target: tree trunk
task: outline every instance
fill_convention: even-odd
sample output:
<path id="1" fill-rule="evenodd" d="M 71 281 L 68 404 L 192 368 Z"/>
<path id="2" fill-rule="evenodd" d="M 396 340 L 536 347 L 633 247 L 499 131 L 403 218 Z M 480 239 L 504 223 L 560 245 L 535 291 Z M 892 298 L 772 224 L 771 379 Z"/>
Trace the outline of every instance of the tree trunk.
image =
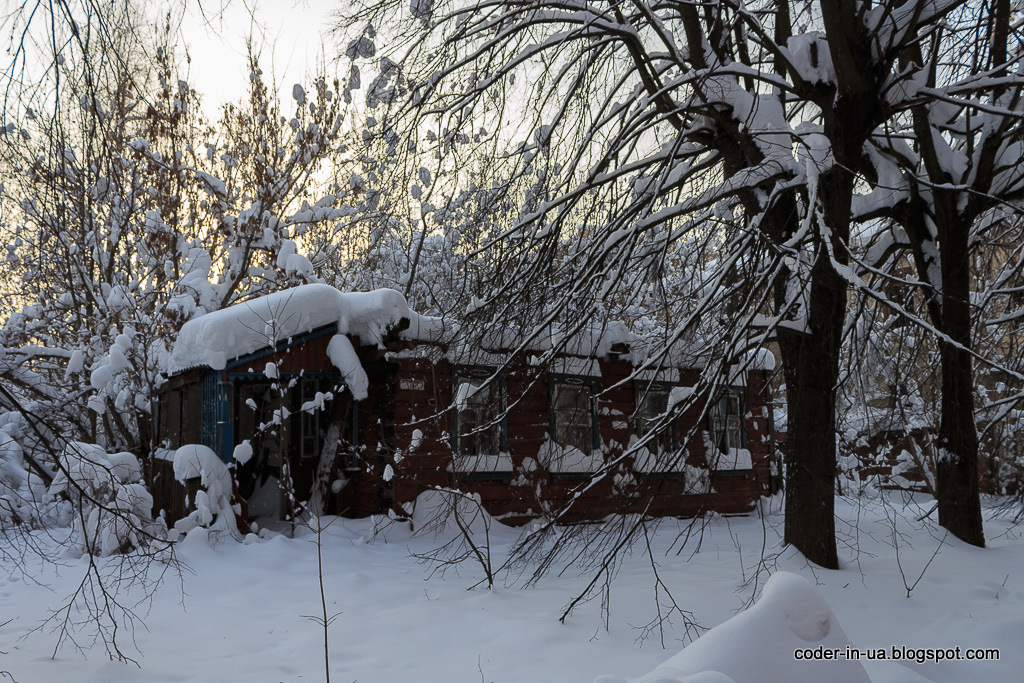
<path id="1" fill-rule="evenodd" d="M 791 332 L 780 332 L 780 345 L 787 383 L 788 439 L 785 455 L 786 492 L 784 541 L 802 552 L 808 560 L 825 568 L 838 568 L 834 515 L 834 491 L 836 460 L 834 431 L 835 417 L 834 403 L 835 397 L 834 383 L 830 384 L 827 378 L 830 361 L 823 357 L 821 345 L 814 338 Z"/>
<path id="2" fill-rule="evenodd" d="M 936 328 L 951 341 L 938 338 L 941 374 L 941 415 L 938 429 L 935 496 L 938 505 L 940 525 L 965 542 L 984 547 L 984 537 L 980 506 L 978 440 L 974 415 L 971 322 L 970 295 L 971 280 L 969 243 L 972 220 L 957 212 L 958 192 L 935 190 L 934 195 L 934 213 L 939 238 L 937 247 L 940 258 L 941 282 L 931 283 L 929 277 L 931 251 L 925 248 L 929 238 L 924 219 L 925 209 L 919 208 L 903 218 L 902 222 L 912 243 L 915 264 L 921 280 L 934 286 L 926 289 L 928 315 Z M 927 121 L 920 115 L 916 121 L 919 138 L 927 132 Z M 941 182 L 952 183 L 952 179 L 941 174 L 939 169 L 932 173 Z"/>
<path id="3" fill-rule="evenodd" d="M 938 458 L 936 470 L 936 492 L 940 525 L 965 542 L 980 547 L 985 545 L 980 502 L 978 440 L 974 418 L 972 358 L 967 349 L 971 348 L 970 275 L 969 252 L 967 242 L 968 230 L 954 230 L 944 234 L 942 258 L 942 294 L 941 329 L 954 343 L 943 341 L 939 343 L 942 373 L 942 402 L 938 441 Z"/>
<path id="4" fill-rule="evenodd" d="M 835 538 L 834 504 L 836 472 L 835 405 L 839 363 L 839 340 L 846 300 L 846 288 L 838 279 L 824 256 L 812 269 L 810 309 L 827 309 L 831 313 L 824 317 L 812 315 L 811 320 L 821 322 L 807 334 L 780 330 L 780 345 L 786 377 L 789 433 L 786 454 L 786 501 L 784 541 L 798 549 L 812 562 L 826 568 L 839 568 Z"/>
<path id="5" fill-rule="evenodd" d="M 847 283 L 837 272 L 824 243 L 828 238 L 836 262 L 845 265 L 848 259 L 845 245 L 848 240 L 853 176 L 839 165 L 821 175 L 820 196 L 826 226 L 811 273 L 806 315 L 809 329 L 804 333 L 780 329 L 780 344 L 787 384 L 789 439 L 786 454 L 786 506 L 784 540 L 802 552 L 808 560 L 823 567 L 835 569 L 839 567 L 835 535 L 834 501 L 836 478 L 836 393 L 839 375 L 841 342 L 847 302 Z"/>

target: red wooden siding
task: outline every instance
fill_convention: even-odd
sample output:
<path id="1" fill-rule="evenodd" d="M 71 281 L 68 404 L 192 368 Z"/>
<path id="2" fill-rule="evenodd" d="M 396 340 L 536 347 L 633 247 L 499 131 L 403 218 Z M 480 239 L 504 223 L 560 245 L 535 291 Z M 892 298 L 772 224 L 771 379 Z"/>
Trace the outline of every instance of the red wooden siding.
<path id="1" fill-rule="evenodd" d="M 251 359 L 240 365 L 229 364 L 231 372 L 246 372 L 263 373 L 267 363 L 274 362 L 279 372 L 338 372 L 327 355 L 327 347 L 333 335 L 328 333 L 316 336 L 300 344 L 290 346 L 281 351 Z M 358 346 L 359 341 L 356 337 L 352 342 Z"/>
<path id="2" fill-rule="evenodd" d="M 394 504 L 407 513 L 417 494 L 427 488 L 453 486 L 478 495 L 490 513 L 509 522 L 522 522 L 575 501 L 564 521 L 598 519 L 612 513 L 638 512 L 656 516 L 692 516 L 711 510 L 723 513 L 739 513 L 751 510 L 758 495 L 768 487 L 770 418 L 762 416 L 768 383 L 764 371 L 751 372 L 746 402 L 748 439 L 755 469 L 745 474 L 710 474 L 712 491 L 704 494 L 688 494 L 682 475 L 648 475 L 631 473 L 632 459 L 625 460 L 615 471 L 594 484 L 581 475 L 550 474 L 536 463 L 538 453 L 551 436 L 550 375 L 539 368 L 519 364 L 504 376 L 508 412 L 506 418 L 507 442 L 513 468 L 511 473 L 452 473 L 452 439 L 453 367 L 446 359 L 435 364 L 426 358 L 391 358 L 389 383 L 393 390 L 395 448 L 399 452 L 394 489 Z M 636 408 L 636 391 L 632 382 L 626 380 L 633 369 L 627 361 L 602 358 L 596 384 L 597 418 L 603 450 L 609 460 L 620 456 L 633 435 L 632 415 Z M 704 439 L 690 438 L 685 462 L 698 468 L 705 465 Z M 680 441 L 699 419 L 703 408 L 698 405 L 683 415 L 677 424 Z M 698 371 L 683 371 L 682 386 L 696 383 Z M 412 448 L 413 430 L 423 433 L 418 447 Z M 617 484 L 615 473 L 624 475 Z"/>
<path id="3" fill-rule="evenodd" d="M 369 380 L 369 396 L 356 403 L 358 459 L 338 475 L 348 481 L 333 498 L 333 512 L 350 516 L 377 514 L 393 509 L 399 514 L 409 513 L 417 495 L 427 489 L 453 487 L 478 495 L 488 512 L 512 524 L 572 506 L 563 518 L 566 522 L 598 519 L 613 513 L 641 513 L 653 516 L 694 516 L 708 511 L 739 513 L 751 510 L 759 495 L 768 490 L 772 434 L 768 372 L 750 370 L 744 408 L 747 439 L 754 469 L 737 473 L 709 473 L 710 491 L 691 494 L 681 473 L 634 473 L 632 457 L 624 459 L 600 481 L 590 482 L 587 473 L 550 473 L 539 464 L 538 454 L 551 437 L 550 375 L 542 368 L 519 362 L 502 375 L 508 410 L 504 421 L 512 471 L 462 473 L 453 471 L 452 434 L 454 427 L 452 411 L 455 368 L 443 355 L 443 348 L 407 341 L 391 341 L 388 350 L 360 346 L 358 338 L 353 340 Z M 633 369 L 629 361 L 610 356 L 597 361 L 601 376 L 593 378 L 596 400 L 596 421 L 606 462 L 620 457 L 633 436 L 638 387 L 628 379 Z M 232 372 L 262 373 L 267 362 L 275 362 L 281 372 L 336 372 L 325 353 L 331 334 L 325 334 L 232 368 Z M 677 421 L 679 443 L 686 442 L 685 462 L 692 467 L 706 467 L 703 405 L 694 406 Z M 695 386 L 700 372 L 696 370 L 680 370 L 680 386 Z M 174 377 L 172 387 L 186 390 L 199 384 Z M 170 501 L 177 493 L 160 489 L 157 496 Z M 235 433 L 236 442 L 248 437 Z M 422 435 L 414 444 L 416 430 Z"/>
<path id="4" fill-rule="evenodd" d="M 150 490 L 154 500 L 154 514 L 164 516 L 169 525 L 186 516 L 186 488 L 174 478 L 173 465 L 171 461 L 155 457 L 152 461 L 152 474 L 153 478 Z"/>

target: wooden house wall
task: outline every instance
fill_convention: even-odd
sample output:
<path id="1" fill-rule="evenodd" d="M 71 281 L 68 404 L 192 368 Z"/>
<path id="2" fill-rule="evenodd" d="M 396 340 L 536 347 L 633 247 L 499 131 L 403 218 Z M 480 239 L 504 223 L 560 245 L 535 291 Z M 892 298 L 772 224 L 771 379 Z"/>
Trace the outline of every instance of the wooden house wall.
<path id="1" fill-rule="evenodd" d="M 152 463 L 152 481 L 150 489 L 154 502 L 153 515 L 158 516 L 163 516 L 169 525 L 186 516 L 186 488 L 174 478 L 173 462 L 160 458 L 153 458 Z"/>
<path id="2" fill-rule="evenodd" d="M 175 449 L 182 445 L 201 442 L 201 405 L 202 399 L 201 372 L 194 370 L 169 380 L 157 393 L 158 429 L 158 441 L 162 444 L 166 444 L 168 448 Z"/>
<path id="3" fill-rule="evenodd" d="M 352 509 L 356 516 L 386 511 L 393 502 L 392 481 L 384 481 L 389 454 L 394 447 L 394 414 L 391 402 L 392 388 L 386 360 L 376 348 L 363 349 L 363 366 L 369 381 L 368 397 L 358 403 L 360 470 L 348 486 L 353 500 Z"/>
<path id="4" fill-rule="evenodd" d="M 770 411 L 764 416 L 767 379 L 764 372 L 751 372 L 746 401 L 746 426 L 754 470 L 740 474 L 711 474 L 712 492 L 699 495 L 689 494 L 682 475 L 632 475 L 630 459 L 620 466 L 622 477 L 609 476 L 592 485 L 585 473 L 550 474 L 536 462 L 538 453 L 551 436 L 550 375 L 539 368 L 522 365 L 503 376 L 507 403 L 506 434 L 513 472 L 482 472 L 464 473 L 452 472 L 452 413 L 454 369 L 446 359 L 435 364 L 427 358 L 408 358 L 399 356 L 386 361 L 387 382 L 392 390 L 393 412 L 384 411 L 397 458 L 391 463 L 397 474 L 392 494 L 395 505 L 406 513 L 417 495 L 426 488 L 454 486 L 479 496 L 490 513 L 509 522 L 523 521 L 576 500 L 565 521 L 593 519 L 619 512 L 645 512 L 651 515 L 694 515 L 711 510 L 726 513 L 749 512 L 758 494 L 767 488 L 770 450 Z M 596 385 L 596 418 L 606 459 L 617 458 L 628 444 L 633 433 L 631 416 L 636 408 L 636 393 L 633 383 L 626 380 L 634 368 L 626 361 L 602 358 Z M 688 441 L 687 463 L 696 467 L 707 466 L 704 439 L 692 438 Z M 701 417 L 703 406 L 692 407 L 676 424 L 681 441 Z M 698 371 L 683 371 L 681 386 L 695 385 Z M 423 433 L 418 446 L 413 448 L 414 429 Z M 380 407 L 366 405 L 367 412 L 372 416 Z"/>
<path id="5" fill-rule="evenodd" d="M 256 353 L 229 364 L 229 369 L 233 372 L 246 372 L 263 373 L 267 363 L 274 362 L 280 373 L 317 372 L 337 373 L 327 354 L 327 347 L 333 334 L 327 330 L 326 332 L 315 332 L 308 335 L 309 339 L 279 351 Z M 352 341 L 358 346 L 358 338 Z"/>
<path id="6" fill-rule="evenodd" d="M 688 516 L 710 511 L 737 513 L 750 510 L 759 494 L 768 489 L 771 449 L 771 414 L 766 371 L 749 371 L 744 421 L 754 469 L 750 472 L 710 475 L 711 492 L 691 495 L 681 474 L 633 474 L 631 458 L 623 462 L 614 474 L 591 486 L 586 473 L 549 474 L 536 459 L 551 434 L 550 374 L 539 368 L 522 363 L 503 376 L 507 404 L 506 435 L 513 471 L 496 473 L 461 473 L 452 471 L 453 387 L 455 368 L 445 358 L 437 362 L 416 352 L 416 342 L 398 342 L 391 351 L 359 346 L 359 339 L 353 339 L 369 381 L 368 398 L 356 403 L 358 460 L 343 472 L 348 482 L 334 498 L 336 512 L 351 516 L 377 514 L 392 508 L 406 513 L 418 494 L 426 489 L 454 486 L 479 496 L 490 513 L 509 522 L 522 522 L 575 501 L 566 521 L 593 519 L 619 512 Z M 605 458 L 617 458 L 632 439 L 636 394 L 634 382 L 626 380 L 633 369 L 628 361 L 609 357 L 597 361 L 601 376 L 595 378 L 596 418 Z M 267 362 L 275 362 L 280 372 L 336 372 L 325 351 L 332 334 L 319 334 L 285 350 L 257 354 L 232 367 L 232 372 L 263 372 Z M 680 443 L 692 428 L 707 429 L 697 424 L 705 407 L 698 404 L 676 421 Z M 686 462 L 693 467 L 706 467 L 705 439 L 698 437 L 688 439 Z M 202 401 L 186 393 L 201 390 L 200 382 L 180 383 L 182 400 L 198 407 Z M 682 370 L 681 386 L 695 386 L 700 371 Z M 179 429 L 198 428 L 200 420 L 182 418 Z M 415 429 L 423 434 L 417 445 L 412 442 Z M 161 498 L 168 501 L 178 495 L 169 490 Z M 388 481 L 384 475 L 389 465 L 395 476 Z"/>
<path id="7" fill-rule="evenodd" d="M 452 394 L 453 368 L 445 358 L 435 364 L 430 359 L 393 359 L 388 363 L 393 375 L 394 393 L 394 420 L 396 425 L 394 446 L 398 453 L 396 467 L 400 475 L 395 484 L 395 501 L 402 503 L 412 501 L 425 487 L 450 486 L 448 466 L 452 461 L 450 439 L 453 422 L 449 408 Z M 413 440 L 416 429 L 422 434 L 417 445 Z"/>
<path id="8" fill-rule="evenodd" d="M 228 364 L 228 369 L 237 378 L 239 373 L 249 373 L 263 377 L 268 363 L 274 363 L 280 376 L 299 374 L 321 373 L 337 377 L 342 382 L 340 373 L 331 361 L 327 353 L 327 348 L 334 334 L 334 327 L 317 330 L 291 340 L 290 344 L 281 349 L 260 351 Z M 350 480 L 335 498 L 334 512 L 352 515 L 368 515 L 379 511 L 380 505 L 376 495 L 376 485 L 370 483 L 369 478 L 362 473 L 361 468 L 353 468 L 342 473 Z M 294 482 L 298 495 L 304 496 L 311 491 L 319 462 L 319 458 L 301 458 L 293 456 L 292 462 Z M 350 399 L 347 395 L 331 401 L 331 421 L 347 420 Z M 235 433 L 233 440 L 236 444 L 248 436 Z M 359 338 L 354 336 L 351 341 L 358 348 Z M 235 409 L 240 410 L 235 396 Z"/>

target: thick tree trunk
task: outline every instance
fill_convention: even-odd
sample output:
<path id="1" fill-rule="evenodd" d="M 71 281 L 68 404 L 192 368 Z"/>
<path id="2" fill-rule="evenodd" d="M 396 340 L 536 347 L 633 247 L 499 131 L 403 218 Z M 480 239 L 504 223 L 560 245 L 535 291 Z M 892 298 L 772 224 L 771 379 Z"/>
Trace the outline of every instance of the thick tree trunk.
<path id="1" fill-rule="evenodd" d="M 953 234 L 944 234 L 942 260 L 942 294 L 941 329 L 954 343 L 940 341 L 942 377 L 942 402 L 938 441 L 938 458 L 936 476 L 936 493 L 940 525 L 965 542 L 980 547 L 985 545 L 980 503 L 978 441 L 974 416 L 972 359 L 967 349 L 971 348 L 970 269 L 967 230 L 960 230 Z M 951 239 L 963 244 L 947 243 Z"/>
<path id="2" fill-rule="evenodd" d="M 834 428 L 835 422 L 835 390 L 828 378 L 832 364 L 816 338 L 802 336 L 797 333 L 779 333 L 787 384 L 788 440 L 785 454 L 786 474 L 786 493 L 784 541 L 798 549 L 812 562 L 826 568 L 838 568 L 834 515 L 834 495 L 836 460 Z"/>
<path id="3" fill-rule="evenodd" d="M 936 491 L 940 525 L 965 542 L 984 547 L 984 537 L 980 503 L 978 441 L 974 414 L 971 324 L 970 295 L 971 278 L 969 241 L 971 220 L 957 213 L 958 191 L 937 191 L 933 192 L 934 212 L 938 228 L 941 281 L 932 283 L 933 287 L 926 290 L 929 317 L 937 329 L 951 341 L 939 340 L 941 378 L 941 412 L 937 438 Z M 912 243 L 915 264 L 922 281 L 930 283 L 931 254 L 936 246 L 929 242 L 929 233 L 924 221 L 925 209 L 919 208 L 902 218 Z M 927 131 L 927 122 L 919 115 L 916 121 L 920 139 Z M 939 182 L 953 182 L 938 169 L 932 172 Z"/>
<path id="4" fill-rule="evenodd" d="M 846 301 L 846 287 L 837 277 L 826 257 L 819 260 L 812 271 L 809 307 L 824 313 L 811 315 L 811 322 L 816 324 L 809 334 L 787 331 L 780 333 L 780 345 L 787 382 L 788 436 L 786 455 L 786 504 L 784 541 L 800 550 L 809 560 L 825 568 L 839 568 L 835 536 L 834 505 L 836 470 L 835 405 L 839 363 L 839 341 Z"/>
<path id="5" fill-rule="evenodd" d="M 826 227 L 811 273 L 806 315 L 809 329 L 804 333 L 786 330 L 779 333 L 787 386 L 789 438 L 786 456 L 786 507 L 784 541 L 800 550 L 809 560 L 825 568 L 839 568 L 835 534 L 834 502 L 836 479 L 836 394 L 838 382 L 842 333 L 847 303 L 847 282 L 837 273 L 832 258 L 844 266 L 848 259 L 845 246 L 848 240 L 853 176 L 843 167 L 833 167 L 820 178 L 821 201 Z M 831 239 L 831 258 L 823 242 Z"/>

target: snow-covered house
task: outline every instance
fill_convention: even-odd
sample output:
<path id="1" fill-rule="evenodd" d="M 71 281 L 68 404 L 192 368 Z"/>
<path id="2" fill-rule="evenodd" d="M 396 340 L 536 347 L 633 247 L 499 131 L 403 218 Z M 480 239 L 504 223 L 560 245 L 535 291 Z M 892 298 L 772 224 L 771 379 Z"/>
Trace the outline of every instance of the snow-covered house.
<path id="1" fill-rule="evenodd" d="M 595 519 L 617 511 L 686 516 L 708 511 L 744 512 L 768 486 L 771 427 L 767 406 L 769 363 L 752 365 L 716 394 L 697 402 L 666 428 L 659 416 L 691 394 L 700 370 L 678 366 L 637 372 L 635 349 L 643 344 L 619 325 L 578 333 L 551 354 L 551 340 L 525 343 L 505 333 L 472 337 L 446 327 L 443 320 L 416 315 L 398 292 L 343 293 L 325 285 L 306 285 L 210 313 L 185 324 L 169 358 L 158 402 L 158 435 L 170 451 L 190 442 L 207 445 L 233 466 L 240 496 L 248 502 L 251 517 L 282 513 L 280 478 L 291 475 L 297 500 L 318 499 L 329 511 L 356 516 L 393 511 L 403 515 L 424 489 L 455 488 L 477 495 L 488 511 L 509 521 L 523 521 L 576 500 L 565 520 Z M 165 467 L 154 493 L 158 506 L 179 517 L 184 495 Z"/>

